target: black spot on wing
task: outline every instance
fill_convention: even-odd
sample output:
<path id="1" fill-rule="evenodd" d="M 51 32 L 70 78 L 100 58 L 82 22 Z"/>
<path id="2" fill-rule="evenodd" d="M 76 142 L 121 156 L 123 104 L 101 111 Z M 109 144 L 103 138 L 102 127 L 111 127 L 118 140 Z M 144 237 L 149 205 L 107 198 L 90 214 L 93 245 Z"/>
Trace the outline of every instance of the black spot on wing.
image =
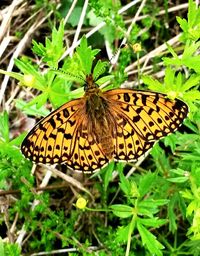
<path id="1" fill-rule="evenodd" d="M 124 96 L 124 101 L 126 102 L 130 102 L 130 97 L 128 93 L 124 93 L 123 98 Z"/>

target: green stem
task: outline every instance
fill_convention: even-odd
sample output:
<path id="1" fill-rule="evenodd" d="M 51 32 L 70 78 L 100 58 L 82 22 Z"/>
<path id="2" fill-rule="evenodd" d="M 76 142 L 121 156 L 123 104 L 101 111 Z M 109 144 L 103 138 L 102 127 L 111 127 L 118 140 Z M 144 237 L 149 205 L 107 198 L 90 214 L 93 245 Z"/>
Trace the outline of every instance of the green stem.
<path id="1" fill-rule="evenodd" d="M 131 241 L 132 231 L 133 233 L 136 221 L 137 215 L 138 214 L 134 213 L 132 218 L 130 224 L 128 235 L 127 245 L 126 249 L 126 253 L 125 256 L 129 256 Z"/>
<path id="2" fill-rule="evenodd" d="M 86 207 L 85 208 L 86 210 L 96 212 L 112 212 L 113 210 L 112 209 L 104 208 L 98 209 L 94 209 Z"/>
<path id="3" fill-rule="evenodd" d="M 192 175 L 192 173 L 189 177 L 190 182 L 191 186 L 191 190 L 194 195 L 195 198 L 199 200 L 200 198 L 198 190 L 195 179 Z"/>
<path id="4" fill-rule="evenodd" d="M 140 67 L 139 57 L 139 53 L 137 52 L 136 56 L 137 54 L 137 61 L 138 75 L 138 86 L 140 86 L 141 70 Z"/>

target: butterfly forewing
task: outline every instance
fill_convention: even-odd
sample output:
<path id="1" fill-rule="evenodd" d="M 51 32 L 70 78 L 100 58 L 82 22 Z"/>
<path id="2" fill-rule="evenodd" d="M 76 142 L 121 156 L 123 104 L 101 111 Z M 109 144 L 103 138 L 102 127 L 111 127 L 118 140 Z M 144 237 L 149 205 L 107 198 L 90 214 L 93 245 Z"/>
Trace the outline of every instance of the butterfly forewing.
<path id="1" fill-rule="evenodd" d="M 164 136 L 175 131 L 181 124 L 188 113 L 188 108 L 185 103 L 178 99 L 172 100 L 168 99 L 164 94 L 142 91 L 135 91 L 127 89 L 118 89 L 105 92 L 106 99 L 111 103 L 112 112 L 119 118 L 115 118 L 117 125 L 117 135 L 114 139 L 115 146 L 114 159 L 119 160 L 132 161 L 136 160 L 153 146 L 155 141 Z"/>
<path id="2" fill-rule="evenodd" d="M 63 162 L 63 159 L 67 160 L 72 156 L 74 149 L 75 141 L 77 130 L 83 118 L 82 111 L 84 102 L 80 100 L 74 100 L 65 104 L 40 121 L 29 133 L 26 137 L 22 144 L 21 149 L 23 154 L 28 158 L 35 162 L 40 163 L 51 163 L 51 164 Z"/>
<path id="3" fill-rule="evenodd" d="M 124 120 L 128 121 L 127 128 L 129 124 L 134 131 L 141 137 L 147 140 L 156 140 L 176 130 L 182 123 L 184 119 L 188 113 L 188 108 L 186 104 L 179 99 L 171 100 L 164 95 L 163 94 L 143 91 L 136 91 L 125 89 L 118 89 L 105 92 L 105 94 L 108 100 L 116 102 L 116 104 L 114 107 L 116 112 L 120 113 Z"/>

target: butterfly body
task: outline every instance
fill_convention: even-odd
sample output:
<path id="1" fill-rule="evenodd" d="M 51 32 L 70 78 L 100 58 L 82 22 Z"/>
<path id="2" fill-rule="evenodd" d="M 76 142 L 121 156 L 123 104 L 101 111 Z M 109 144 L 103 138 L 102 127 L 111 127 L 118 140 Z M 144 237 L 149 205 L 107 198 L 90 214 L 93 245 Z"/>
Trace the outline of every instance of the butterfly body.
<path id="1" fill-rule="evenodd" d="M 86 114 L 88 128 L 87 126 L 87 133 L 92 134 L 94 139 L 94 143 L 100 144 L 103 152 L 107 157 L 109 160 L 113 159 L 114 146 L 113 141 L 113 137 L 114 135 L 112 127 L 114 127 L 114 116 L 110 112 L 111 108 L 110 108 L 108 100 L 107 100 L 102 92 L 97 85 L 93 82 L 92 77 L 89 77 L 89 81 L 88 85 L 85 90 L 85 94 L 84 96 L 86 104 L 85 105 L 85 109 L 84 111 Z"/>
<path id="2" fill-rule="evenodd" d="M 154 92 L 143 91 L 139 91 L 128 89 L 118 89 L 102 92 L 93 80 L 92 75 L 87 77 L 84 97 L 74 100 L 65 104 L 40 121 L 29 133 L 23 142 L 21 148 L 23 154 L 28 158 L 37 163 L 53 164 L 58 163 L 64 163 L 72 169 L 85 172 L 92 172 L 103 167 L 112 160 L 121 161 L 135 161 L 151 148 L 157 140 L 176 130 L 182 123 L 188 112 L 188 108 L 186 104 L 179 99 L 171 100 L 166 97 L 166 95 Z"/>

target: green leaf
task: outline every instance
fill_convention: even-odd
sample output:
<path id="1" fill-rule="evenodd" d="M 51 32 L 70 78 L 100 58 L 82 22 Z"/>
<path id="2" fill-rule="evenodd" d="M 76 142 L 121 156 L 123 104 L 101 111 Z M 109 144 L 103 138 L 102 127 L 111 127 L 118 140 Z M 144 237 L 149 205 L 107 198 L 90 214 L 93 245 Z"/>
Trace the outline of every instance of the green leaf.
<path id="1" fill-rule="evenodd" d="M 19 252 L 21 252 L 21 249 L 18 244 L 6 243 L 4 243 L 4 255 L 7 256 L 20 256 L 23 255 Z"/>
<path id="2" fill-rule="evenodd" d="M 31 106 L 36 105 L 36 109 L 40 109 L 46 102 L 48 97 L 48 92 L 43 92 L 45 93 L 42 93 L 38 96 L 37 96 L 32 100 L 28 103 L 27 103 L 26 107 L 30 107 Z"/>
<path id="3" fill-rule="evenodd" d="M 170 67 L 167 67 L 165 71 L 165 76 L 164 81 L 165 85 L 167 88 L 171 88 L 171 87 L 174 83 L 175 74 L 175 70 L 174 72 Z"/>
<path id="4" fill-rule="evenodd" d="M 72 27 L 77 27 L 78 23 L 79 23 L 82 10 L 82 6 L 78 7 L 80 6 L 76 6 L 70 16 L 67 22 L 68 23 L 72 25 Z M 86 21 L 85 20 L 84 18 L 84 24 L 87 25 Z M 66 10 L 66 13 L 68 10 L 70 9 Z M 67 7 L 70 8 L 70 7 L 71 6 Z M 77 3 L 78 5 L 78 2 Z"/>
<path id="5" fill-rule="evenodd" d="M 171 182 L 178 183 L 183 183 L 187 181 L 188 181 L 188 177 L 177 177 L 175 178 L 168 178 L 167 180 Z"/>
<path id="6" fill-rule="evenodd" d="M 104 38 L 107 40 L 105 41 L 112 42 L 116 39 L 116 35 L 115 30 L 113 26 L 107 26 L 102 28 L 98 31 L 104 36 Z"/>
<path id="7" fill-rule="evenodd" d="M 34 116 L 38 115 L 36 116 L 45 116 L 49 114 L 50 113 L 43 105 L 42 107 L 38 109 L 36 106 L 37 105 L 28 105 L 26 104 L 28 103 L 21 100 L 17 99 L 15 100 L 16 104 L 16 107 L 19 109 L 24 110 L 22 111 L 28 115 Z"/>
<path id="8" fill-rule="evenodd" d="M 174 59 L 166 57 L 163 57 L 162 59 L 164 63 L 166 66 L 169 65 L 174 65 L 178 67 L 182 65 L 182 59 Z"/>
<path id="9" fill-rule="evenodd" d="M 186 173 L 186 171 L 180 168 L 176 168 L 178 169 L 171 169 L 170 172 L 177 174 L 181 176 L 185 175 Z"/>
<path id="10" fill-rule="evenodd" d="M 38 43 L 34 40 L 32 40 L 33 48 L 32 46 L 32 51 L 36 54 L 41 57 L 45 56 L 46 52 L 46 48 L 44 47 L 42 43 Z"/>
<path id="11" fill-rule="evenodd" d="M 4 160 L 3 162 L 9 163 L 10 166 L 9 160 L 12 159 L 12 161 L 19 165 L 19 164 L 24 158 L 21 153 L 19 149 L 15 146 L 11 145 L 12 144 L 5 142 L 1 142 L 0 140 L 0 154 L 2 158 L 3 156 Z M 1 172 L 3 168 L 4 169 L 3 167 L 1 170 L 1 166 L 2 164 L 0 161 L 0 170 Z"/>
<path id="12" fill-rule="evenodd" d="M 94 68 L 93 73 L 93 77 L 95 81 L 96 81 L 98 77 L 104 73 L 105 73 L 106 70 L 108 66 L 108 63 L 107 62 L 103 62 L 99 60 L 98 61 Z"/>
<path id="13" fill-rule="evenodd" d="M 20 135 L 9 142 L 9 145 L 14 146 L 20 146 L 22 142 L 25 137 L 26 133 L 24 133 L 20 134 Z"/>
<path id="14" fill-rule="evenodd" d="M 188 23 L 189 27 L 193 27 L 194 25 L 196 20 L 195 19 L 195 18 L 197 11 L 196 5 L 194 1 L 193 0 L 189 0 L 188 15 Z"/>
<path id="15" fill-rule="evenodd" d="M 149 192 L 149 191 L 151 187 L 155 181 L 156 177 L 156 174 L 154 173 L 149 173 L 145 174 L 145 175 L 141 177 L 139 184 L 139 192 L 141 197 L 142 197 Z"/>
<path id="16" fill-rule="evenodd" d="M 77 47 L 76 54 L 79 60 L 83 70 L 85 74 L 86 75 L 92 74 L 91 73 L 92 65 L 93 59 L 94 61 L 94 56 L 93 56 L 91 47 L 87 45 L 87 40 L 85 36 L 81 39 L 80 47 L 79 45 L 78 49 Z"/>
<path id="17" fill-rule="evenodd" d="M 84 92 L 84 88 L 82 87 L 80 88 L 79 88 L 70 92 L 71 97 L 74 98 L 78 98 L 83 96 Z"/>
<path id="18" fill-rule="evenodd" d="M 181 29 L 183 30 L 183 34 L 182 39 L 187 42 L 189 40 L 196 41 L 199 39 L 200 35 L 200 9 L 198 8 L 193 0 L 189 0 L 188 15 L 187 14 L 188 20 L 177 17 L 177 20 L 180 25 Z"/>
<path id="19" fill-rule="evenodd" d="M 130 196 L 131 192 L 131 185 L 128 179 L 124 176 L 123 171 L 120 171 L 119 174 L 120 181 L 119 185 L 121 189 L 125 194 L 126 196 Z"/>
<path id="20" fill-rule="evenodd" d="M 192 201 L 191 201 L 187 207 L 187 211 L 186 212 L 187 216 L 191 216 L 195 211 L 197 211 L 198 208 L 199 210 L 199 201 L 198 200 L 194 200 Z"/>
<path id="21" fill-rule="evenodd" d="M 176 217 L 176 215 L 174 211 L 175 208 L 177 203 L 177 194 L 175 194 L 170 200 L 168 206 L 168 212 L 169 226 L 169 230 L 173 233 L 177 230 Z"/>
<path id="22" fill-rule="evenodd" d="M 5 111 L 1 113 L 0 114 L 0 134 L 2 138 L 3 138 L 5 142 L 9 142 L 9 124 L 8 115 L 6 111 Z"/>
<path id="23" fill-rule="evenodd" d="M 194 198 L 193 194 L 190 192 L 192 191 L 190 191 L 187 189 L 183 191 L 180 191 L 180 193 L 182 196 L 183 197 L 188 199 L 193 200 Z"/>
<path id="24" fill-rule="evenodd" d="M 191 167 L 191 173 L 186 172 L 189 177 L 190 174 L 190 180 L 191 178 L 194 183 L 194 180 L 197 187 L 198 187 L 197 190 L 198 191 L 200 186 L 200 168 L 199 166 L 197 167 L 196 163 L 193 163 Z M 193 189 L 194 192 L 196 189 Z M 198 193 L 200 192 L 196 192 Z M 199 151 L 200 153 L 200 150 Z"/>
<path id="25" fill-rule="evenodd" d="M 170 135 L 164 138 L 164 143 L 167 148 L 169 146 L 172 152 L 174 152 L 176 148 L 177 141 L 177 137 L 176 134 L 170 134 Z"/>
<path id="26" fill-rule="evenodd" d="M 150 219 L 141 219 L 140 217 L 139 221 L 140 223 L 148 227 L 151 227 L 158 228 L 163 225 L 167 223 L 169 221 L 165 219 L 152 218 Z"/>
<path id="27" fill-rule="evenodd" d="M 162 256 L 163 254 L 161 250 L 162 249 L 164 249 L 164 247 L 161 243 L 157 241 L 156 237 L 145 228 L 140 221 L 137 222 L 137 226 L 139 233 L 140 233 L 143 245 L 147 245 L 146 246 L 151 254 L 152 255 Z"/>
<path id="28" fill-rule="evenodd" d="M 46 62 L 49 67 L 53 67 L 57 69 L 59 60 L 63 54 L 65 50 L 64 45 L 63 47 L 64 29 L 64 21 L 62 20 L 58 29 L 58 31 L 54 26 L 52 32 L 52 36 L 51 40 L 47 38 L 46 38 L 45 42 L 45 46 L 42 44 L 35 41 L 33 41 L 33 49 L 32 47 L 33 52 L 34 52 L 40 56 L 43 57 L 43 61 Z"/>
<path id="29" fill-rule="evenodd" d="M 184 61 L 184 65 L 190 68 L 190 69 L 194 69 L 195 72 L 200 73 L 200 57 L 198 56 L 193 56 L 191 57 L 185 58 Z"/>
<path id="30" fill-rule="evenodd" d="M 16 79 L 19 81 L 22 81 L 23 77 L 24 76 L 16 72 L 8 72 L 1 69 L 0 68 L 0 73 L 3 74 L 7 75 Z"/>
<path id="31" fill-rule="evenodd" d="M 181 72 L 179 72 L 176 78 L 176 87 L 177 91 L 181 90 L 182 88 L 183 80 L 183 76 Z"/>
<path id="32" fill-rule="evenodd" d="M 92 49 L 92 56 L 96 57 L 95 56 L 100 52 L 100 49 Z"/>
<path id="33" fill-rule="evenodd" d="M 96 26 L 102 22 L 105 21 L 100 17 L 96 16 L 93 10 L 90 10 L 88 13 L 89 24 L 92 26 Z"/>
<path id="34" fill-rule="evenodd" d="M 175 60 L 178 60 L 180 58 L 178 56 L 172 47 L 172 46 L 167 43 L 166 44 L 168 49 L 170 53 L 171 53 Z"/>
<path id="35" fill-rule="evenodd" d="M 139 202 L 138 205 L 138 209 L 140 210 L 138 210 L 140 214 L 150 216 L 148 217 L 152 218 L 153 214 L 157 213 L 159 210 L 159 208 L 158 207 L 166 204 L 170 201 L 166 199 L 153 200 L 155 199 L 146 199 L 144 200 Z"/>
<path id="36" fill-rule="evenodd" d="M 196 52 L 200 45 L 200 42 L 190 42 L 189 39 L 186 43 L 182 57 L 182 61 L 183 59 L 184 61 L 191 58 L 192 56 L 194 57 L 200 57 L 198 56 L 194 56 L 192 55 Z M 196 58 L 198 59 L 200 58 Z"/>
<path id="37" fill-rule="evenodd" d="M 4 244 L 2 239 L 0 236 L 0 254 L 1 256 L 5 256 L 4 249 Z"/>
<path id="38" fill-rule="evenodd" d="M 200 75 L 198 74 L 192 74 L 187 80 L 184 84 L 183 82 L 182 89 L 182 91 L 186 91 L 190 89 L 198 84 L 200 80 Z"/>
<path id="39" fill-rule="evenodd" d="M 112 205 L 108 207 L 113 211 L 113 214 L 121 218 L 127 218 L 133 215 L 134 212 L 134 208 L 131 207 L 127 205 L 119 204 L 114 204 L 116 205 Z"/>
<path id="40" fill-rule="evenodd" d="M 181 29 L 185 32 L 189 31 L 188 30 L 188 24 L 186 19 L 182 18 L 181 18 L 177 16 L 176 18 L 178 23 L 180 24 Z"/>
<path id="41" fill-rule="evenodd" d="M 129 228 L 130 230 L 130 224 L 126 225 L 128 226 L 121 226 L 117 229 L 116 238 L 116 242 L 120 242 L 119 243 L 123 242 L 123 243 L 127 242 L 128 238 Z"/>
<path id="42" fill-rule="evenodd" d="M 114 76 L 112 75 L 106 75 L 108 76 L 104 76 L 97 80 L 96 83 L 96 84 L 101 85 L 105 83 L 110 81 L 110 80 L 114 78 Z M 106 90 L 108 90 L 108 87 L 106 87 Z"/>
<path id="43" fill-rule="evenodd" d="M 144 76 L 143 74 L 142 79 L 144 83 L 145 84 L 149 86 L 147 87 L 151 90 L 156 91 L 162 91 L 163 89 L 163 85 L 157 80 L 152 78 L 152 77 L 144 75 L 146 76 Z"/>
<path id="44" fill-rule="evenodd" d="M 184 95 L 184 99 L 189 101 L 193 101 L 198 100 L 200 99 L 200 92 L 198 90 L 192 89 L 194 90 L 189 91 Z"/>
<path id="45" fill-rule="evenodd" d="M 104 189 L 106 192 L 109 184 L 109 183 L 112 179 L 112 175 L 114 166 L 114 162 L 113 162 L 109 164 L 105 173 L 104 180 Z"/>
<path id="46" fill-rule="evenodd" d="M 83 84 L 85 81 L 83 77 L 76 74 L 74 74 L 70 72 L 69 72 L 62 68 L 63 69 L 55 70 L 52 71 L 64 80 L 76 82 Z"/>

